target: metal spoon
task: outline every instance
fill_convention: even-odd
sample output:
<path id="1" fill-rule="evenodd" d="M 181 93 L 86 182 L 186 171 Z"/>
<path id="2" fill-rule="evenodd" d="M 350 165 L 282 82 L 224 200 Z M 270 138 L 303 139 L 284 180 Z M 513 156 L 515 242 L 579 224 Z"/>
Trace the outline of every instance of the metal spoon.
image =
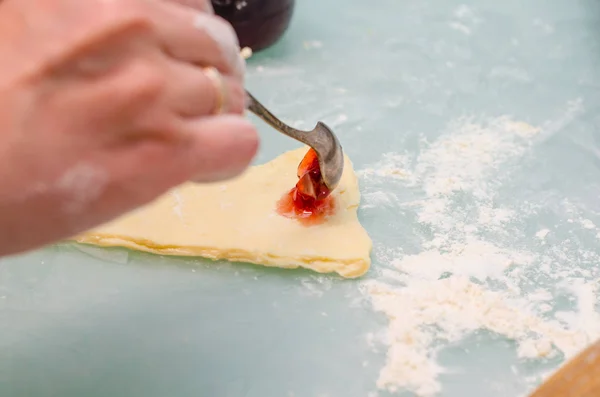
<path id="1" fill-rule="evenodd" d="M 281 121 L 276 117 L 259 102 L 248 92 L 246 91 L 248 99 L 247 107 L 252 112 L 274 128 L 280 132 L 288 136 L 313 148 L 317 154 L 320 168 L 325 185 L 332 191 L 337 187 L 343 173 L 344 161 L 344 157 L 342 148 L 337 138 L 331 129 L 323 123 L 319 121 L 316 126 L 312 131 L 303 131 L 292 128 Z"/>

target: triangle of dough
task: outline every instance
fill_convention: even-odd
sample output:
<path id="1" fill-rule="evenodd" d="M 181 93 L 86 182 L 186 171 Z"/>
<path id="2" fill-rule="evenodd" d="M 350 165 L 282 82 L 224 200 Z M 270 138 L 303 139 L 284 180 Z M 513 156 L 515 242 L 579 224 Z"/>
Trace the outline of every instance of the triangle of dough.
<path id="1" fill-rule="evenodd" d="M 76 237 L 75 241 L 101 246 L 117 246 L 164 255 L 195 256 L 286 268 L 302 267 L 322 273 L 334 272 L 349 278 L 361 276 L 369 269 L 372 241 L 358 221 L 357 214 L 360 198 L 358 181 L 350 161 L 346 156 L 344 172 L 338 187 L 332 194 L 336 203 L 336 212 L 320 225 L 304 226 L 296 220 L 284 217 L 276 213 L 276 205 L 281 196 L 297 183 L 297 166 L 308 149 L 304 147 L 287 152 L 268 163 L 250 168 L 242 175 L 225 183 L 205 184 L 185 184 L 167 193 L 148 205 Z"/>

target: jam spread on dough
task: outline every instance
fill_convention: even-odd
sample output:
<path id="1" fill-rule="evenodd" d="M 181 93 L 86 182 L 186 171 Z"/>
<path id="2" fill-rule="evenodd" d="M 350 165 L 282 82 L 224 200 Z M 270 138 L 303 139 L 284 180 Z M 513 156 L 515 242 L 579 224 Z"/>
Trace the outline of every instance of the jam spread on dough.
<path id="1" fill-rule="evenodd" d="M 295 187 L 285 194 L 279 201 L 277 206 L 277 210 L 280 215 L 296 219 L 306 225 L 312 225 L 322 223 L 326 216 L 333 214 L 335 207 L 335 203 L 333 199 L 330 195 L 331 192 L 324 182 L 322 176 L 316 152 L 311 148 L 306 154 L 299 165 L 297 174 L 299 179 Z"/>

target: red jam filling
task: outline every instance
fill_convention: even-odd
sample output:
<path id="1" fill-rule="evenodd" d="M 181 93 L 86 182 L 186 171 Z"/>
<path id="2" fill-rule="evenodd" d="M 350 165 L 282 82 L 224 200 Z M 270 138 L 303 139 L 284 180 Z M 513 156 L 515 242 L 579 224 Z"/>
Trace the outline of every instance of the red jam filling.
<path id="1" fill-rule="evenodd" d="M 311 148 L 306 154 L 299 165 L 297 174 L 299 179 L 295 187 L 285 194 L 279 201 L 277 205 L 277 210 L 280 215 L 298 220 L 305 225 L 312 225 L 322 223 L 326 217 L 334 213 L 335 209 L 335 203 L 333 199 L 330 195 L 331 192 L 324 182 L 322 176 L 316 152 Z"/>

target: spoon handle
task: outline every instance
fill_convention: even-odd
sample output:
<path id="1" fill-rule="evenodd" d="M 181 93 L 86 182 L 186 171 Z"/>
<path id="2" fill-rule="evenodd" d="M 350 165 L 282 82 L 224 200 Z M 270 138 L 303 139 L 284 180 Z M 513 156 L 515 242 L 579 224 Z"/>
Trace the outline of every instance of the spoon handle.
<path id="1" fill-rule="evenodd" d="M 344 157 L 343 150 L 336 136 L 330 128 L 323 123 L 319 121 L 313 130 L 309 131 L 302 131 L 291 127 L 284 123 L 276 117 L 269 111 L 248 92 L 246 91 L 247 100 L 246 107 L 252 112 L 272 127 L 285 135 L 294 139 L 312 148 L 317 154 L 324 183 L 330 190 L 334 190 L 337 186 L 342 176 L 344 167 Z"/>
<path id="2" fill-rule="evenodd" d="M 250 111 L 277 130 L 286 135 L 307 145 L 312 146 L 308 132 L 298 130 L 291 127 L 284 123 L 275 116 L 247 91 L 246 90 L 247 100 L 247 107 Z"/>
<path id="3" fill-rule="evenodd" d="M 586 349 L 566 364 L 548 379 L 536 390 L 528 397 L 596 397 L 600 396 L 600 340 Z"/>

